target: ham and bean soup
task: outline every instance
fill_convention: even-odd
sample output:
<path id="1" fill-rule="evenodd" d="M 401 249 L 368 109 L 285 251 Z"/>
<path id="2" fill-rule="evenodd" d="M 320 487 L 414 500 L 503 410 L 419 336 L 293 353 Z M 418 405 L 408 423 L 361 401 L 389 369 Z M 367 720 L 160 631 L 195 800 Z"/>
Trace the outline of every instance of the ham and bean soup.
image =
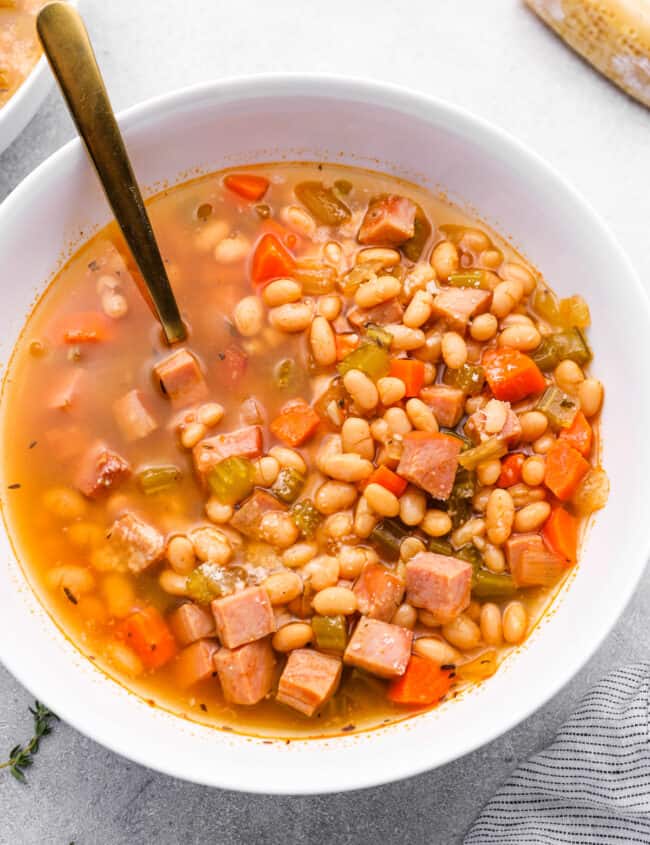
<path id="1" fill-rule="evenodd" d="M 492 233 L 423 189 L 383 175 L 338 165 L 272 164 L 211 175 L 166 191 L 148 205 L 189 333 L 187 342 L 170 349 L 136 287 L 137 273 L 115 228 L 109 226 L 85 245 L 61 272 L 32 312 L 9 368 L 4 397 L 5 510 L 21 559 L 56 620 L 89 659 L 147 699 L 194 720 L 259 736 L 319 736 L 377 726 L 431 707 L 492 675 L 510 649 L 524 641 L 577 558 L 586 517 L 606 502 L 608 483 L 596 457 L 603 385 L 590 374 L 589 308 L 580 295 L 559 300 L 533 269 Z"/>
<path id="2" fill-rule="evenodd" d="M 42 52 L 36 31 L 35 20 L 37 13 L 44 4 L 46 0 L 0 0 L 0 108 L 7 103 L 29 74 L 40 57 Z"/>

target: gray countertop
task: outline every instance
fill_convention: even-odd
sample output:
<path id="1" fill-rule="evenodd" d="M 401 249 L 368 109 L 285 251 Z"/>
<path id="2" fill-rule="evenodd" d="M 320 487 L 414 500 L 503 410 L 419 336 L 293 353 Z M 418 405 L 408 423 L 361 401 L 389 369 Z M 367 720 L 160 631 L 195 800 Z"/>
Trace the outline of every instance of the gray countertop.
<path id="1" fill-rule="evenodd" d="M 168 90 L 217 77 L 267 71 L 315 71 L 351 74 L 405 85 L 452 101 L 505 128 L 547 159 L 578 188 L 610 225 L 647 283 L 650 263 L 650 190 L 650 113 L 618 91 L 569 51 L 517 0 L 412 0 L 407 4 L 362 0 L 307 4 L 292 0 L 266 1 L 189 0 L 182 6 L 170 0 L 82 0 L 82 7 L 117 110 Z M 604 645 L 573 681 L 545 707 L 499 740 L 438 770 L 407 781 L 357 793 L 325 797 L 289 798 L 241 795 L 187 784 L 128 763 L 61 723 L 43 743 L 25 787 L 0 771 L 0 843 L 64 845 L 121 845 L 183 843 L 364 843 L 369 842 L 458 843 L 485 801 L 521 760 L 546 743 L 589 686 L 621 662 L 645 658 L 649 647 L 650 587 L 647 578 Z M 74 134 L 58 93 L 53 92 L 33 122 L 0 158 L 0 200 L 38 164 Z M 26 710 L 33 697 L 0 667 L 0 750 L 30 736 L 31 720 Z"/>

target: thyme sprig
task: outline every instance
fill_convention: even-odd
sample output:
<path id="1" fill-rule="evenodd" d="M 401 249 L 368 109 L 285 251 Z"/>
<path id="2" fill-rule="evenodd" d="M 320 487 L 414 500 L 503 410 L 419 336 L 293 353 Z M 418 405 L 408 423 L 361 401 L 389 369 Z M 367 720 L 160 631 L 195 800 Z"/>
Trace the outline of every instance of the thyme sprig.
<path id="1" fill-rule="evenodd" d="M 8 768 L 13 777 L 21 783 L 26 783 L 24 769 L 32 765 L 34 755 L 38 752 L 41 738 L 51 733 L 53 721 L 59 720 L 55 714 L 36 700 L 33 707 L 28 708 L 34 720 L 34 733 L 32 737 L 27 743 L 14 746 L 9 753 L 9 759 L 0 764 L 0 769 Z"/>

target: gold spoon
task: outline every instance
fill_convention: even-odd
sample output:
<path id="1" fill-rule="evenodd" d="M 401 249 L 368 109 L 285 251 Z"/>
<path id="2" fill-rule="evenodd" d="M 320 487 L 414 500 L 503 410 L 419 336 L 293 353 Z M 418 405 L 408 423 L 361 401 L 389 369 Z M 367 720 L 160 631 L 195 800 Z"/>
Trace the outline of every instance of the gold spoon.
<path id="1" fill-rule="evenodd" d="M 69 3 L 56 1 L 43 6 L 37 18 L 37 30 L 45 53 L 119 225 L 146 285 L 141 291 L 162 326 L 167 342 L 171 344 L 185 339 L 186 333 L 142 197 L 84 24 L 78 13 Z"/>

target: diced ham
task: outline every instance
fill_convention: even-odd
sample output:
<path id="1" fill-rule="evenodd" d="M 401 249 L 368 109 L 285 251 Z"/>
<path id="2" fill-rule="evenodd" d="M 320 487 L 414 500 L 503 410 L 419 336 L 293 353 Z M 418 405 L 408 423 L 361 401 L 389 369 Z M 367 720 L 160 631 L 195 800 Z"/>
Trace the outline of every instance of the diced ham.
<path id="1" fill-rule="evenodd" d="M 378 620 L 362 617 L 357 625 L 344 654 L 344 662 L 385 678 L 400 676 L 405 672 L 410 658 L 413 632 L 405 628 Z"/>
<path id="2" fill-rule="evenodd" d="M 250 538 L 255 539 L 259 538 L 259 525 L 264 514 L 270 511 L 286 511 L 286 506 L 265 490 L 256 489 L 234 514 L 230 521 L 230 526 Z"/>
<path id="3" fill-rule="evenodd" d="M 244 376 L 248 366 L 248 356 L 245 351 L 235 344 L 231 344 L 224 351 L 219 353 L 214 366 L 214 369 L 219 385 L 223 385 L 224 389 L 236 387 Z"/>
<path id="4" fill-rule="evenodd" d="M 291 652 L 280 678 L 276 700 L 285 704 L 310 717 L 335 694 L 341 678 L 342 664 L 340 659 L 309 649 L 296 649 Z"/>
<path id="5" fill-rule="evenodd" d="M 183 348 L 175 351 L 155 365 L 153 370 L 163 392 L 170 400 L 175 407 L 191 404 L 206 398 L 208 391 L 207 385 L 197 359 L 188 350 Z"/>
<path id="6" fill-rule="evenodd" d="M 83 384 L 86 380 L 86 371 L 80 367 L 77 367 L 65 373 L 63 378 L 59 380 L 46 401 L 46 406 L 53 410 L 69 410 L 78 398 L 82 389 Z"/>
<path id="7" fill-rule="evenodd" d="M 463 332 L 471 318 L 487 311 L 492 303 L 492 292 L 469 288 L 446 288 L 438 293 L 434 298 L 433 305 L 433 315 L 444 319 L 450 328 L 457 331 Z"/>
<path id="8" fill-rule="evenodd" d="M 196 472 L 203 481 L 208 474 L 220 461 L 232 456 L 238 456 L 250 458 L 257 458 L 262 454 L 263 446 L 262 428 L 258 425 L 251 425 L 229 432 L 205 438 L 196 445 L 193 450 L 193 455 Z"/>
<path id="9" fill-rule="evenodd" d="M 174 679 L 177 686 L 182 689 L 187 689 L 195 684 L 205 680 L 216 674 L 214 659 L 219 649 L 218 643 L 210 640 L 201 639 L 182 649 L 177 658 L 174 668 Z"/>
<path id="10" fill-rule="evenodd" d="M 102 441 L 97 441 L 90 446 L 81 460 L 75 480 L 75 486 L 89 498 L 94 498 L 110 491 L 131 475 L 131 469 L 129 463 L 117 453 L 111 450 Z"/>
<path id="11" fill-rule="evenodd" d="M 403 315 L 404 309 L 397 299 L 394 298 L 368 309 L 353 307 L 346 315 L 350 324 L 356 328 L 362 327 L 372 323 L 384 326 L 388 324 L 401 322 Z"/>
<path id="12" fill-rule="evenodd" d="M 435 432 L 417 432 L 408 432 L 403 438 L 403 449 L 397 472 L 400 476 L 422 488 L 436 499 L 444 500 L 448 498 L 452 490 L 458 465 L 458 458 L 462 445 L 459 438 Z"/>
<path id="13" fill-rule="evenodd" d="M 263 699 L 271 691 L 275 661 L 274 654 L 268 639 L 260 639 L 235 649 L 221 648 L 215 656 L 214 664 L 218 673 L 224 697 L 230 703 L 245 705 L 254 705 Z"/>
<path id="14" fill-rule="evenodd" d="M 357 599 L 358 610 L 362 614 L 371 618 L 387 621 L 391 620 L 404 595 L 404 583 L 397 575 L 381 564 L 368 564 L 362 571 L 353 589 Z"/>
<path id="15" fill-rule="evenodd" d="M 484 407 L 474 412 L 468 419 L 464 427 L 466 434 L 476 443 L 484 442 L 491 438 L 496 437 L 509 444 L 515 442 L 520 438 L 522 429 L 518 416 L 511 408 L 509 402 L 505 402 L 492 398 Z"/>
<path id="16" fill-rule="evenodd" d="M 430 406 L 439 425 L 448 428 L 454 428 L 458 423 L 463 415 L 465 400 L 465 394 L 460 389 L 440 384 L 423 387 L 420 393 L 420 399 Z"/>
<path id="17" fill-rule="evenodd" d="M 222 598 L 213 600 L 211 606 L 215 619 L 218 635 L 223 645 L 231 649 L 262 638 L 275 631 L 275 619 L 267 591 L 260 587 L 250 587 Z"/>
<path id="18" fill-rule="evenodd" d="M 168 622 L 176 639 L 184 647 L 203 638 L 215 636 L 215 624 L 214 617 L 211 611 L 191 602 L 186 602 L 170 614 Z"/>
<path id="19" fill-rule="evenodd" d="M 469 563 L 450 556 L 427 552 L 420 552 L 410 559 L 406 566 L 406 581 L 407 601 L 413 606 L 427 610 L 434 618 L 433 623 L 443 625 L 449 623 L 469 606 L 472 574 L 472 568 Z"/>
<path id="20" fill-rule="evenodd" d="M 165 545 L 165 539 L 159 531 L 130 512 L 127 512 L 118 518 L 111 527 L 107 535 L 113 559 L 120 562 L 134 574 L 138 574 L 160 560 L 163 556 Z"/>
<path id="21" fill-rule="evenodd" d="M 363 244 L 386 245 L 396 246 L 401 244 L 413 237 L 415 230 L 415 219 L 417 208 L 413 202 L 405 197 L 397 195 L 389 195 L 371 201 L 358 233 L 358 241 Z"/>
<path id="22" fill-rule="evenodd" d="M 158 426 L 156 421 L 144 405 L 142 394 L 138 389 L 133 389 L 114 402 L 112 408 L 114 417 L 118 427 L 124 438 L 129 442 L 145 438 L 155 430 Z"/>
<path id="23" fill-rule="evenodd" d="M 565 563 L 561 557 L 547 547 L 539 534 L 530 533 L 514 535 L 506 541 L 506 555 L 514 583 L 518 587 L 551 586 L 556 583 L 566 569 Z"/>

